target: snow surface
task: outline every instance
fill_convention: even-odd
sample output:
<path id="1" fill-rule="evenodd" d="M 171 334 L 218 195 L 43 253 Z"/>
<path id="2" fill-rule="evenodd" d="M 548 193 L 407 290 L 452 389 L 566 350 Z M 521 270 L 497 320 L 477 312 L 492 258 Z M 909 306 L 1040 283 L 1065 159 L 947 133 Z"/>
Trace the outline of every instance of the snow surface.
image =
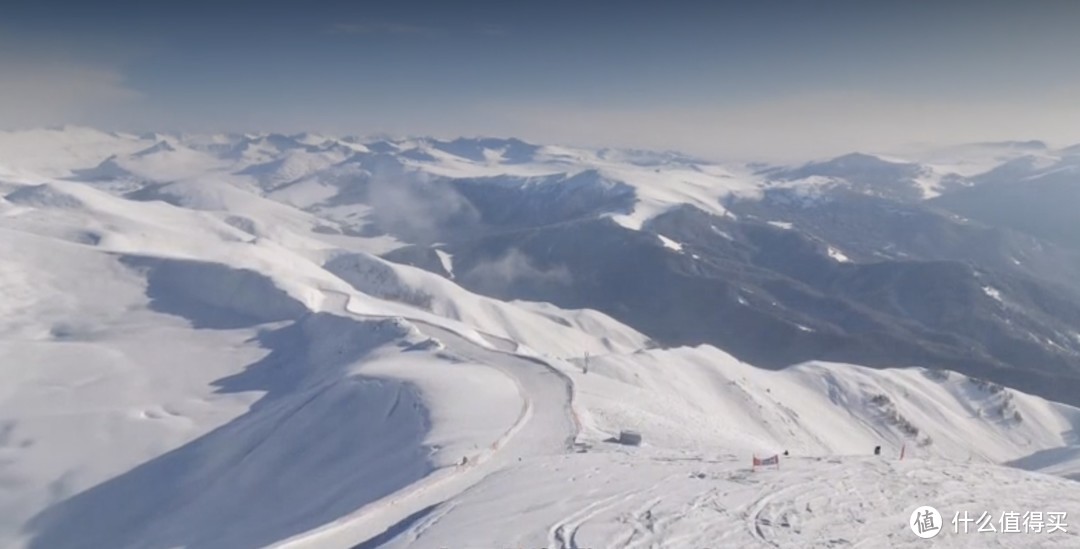
<path id="1" fill-rule="evenodd" d="M 844 253 L 837 249 L 831 246 L 829 246 L 827 250 L 829 257 L 838 262 L 845 263 L 851 261 Z"/>
<path id="2" fill-rule="evenodd" d="M 1076 482 L 994 466 L 915 459 L 901 461 L 852 456 L 782 458 L 779 470 L 764 468 L 752 473 L 745 457 L 726 454 L 690 455 L 646 449 L 632 454 L 613 452 L 541 458 L 512 467 L 447 504 L 416 515 L 380 547 L 807 547 L 1074 547 L 1080 540 L 1076 532 L 980 534 L 972 524 L 968 534 L 951 532 L 954 513 L 965 512 L 973 519 L 985 512 L 993 515 L 994 527 L 1004 512 L 1076 509 Z M 932 541 L 917 538 L 908 527 L 908 519 L 917 505 L 932 504 L 944 515 L 945 531 Z"/>
<path id="3" fill-rule="evenodd" d="M 0 428 L 0 547 L 288 547 L 925 546 L 907 528 L 908 515 L 917 505 L 934 504 L 943 512 L 1065 511 L 1080 517 L 1078 429 L 1080 410 L 958 375 L 911 368 L 876 370 L 847 364 L 809 363 L 778 371 L 758 370 L 713 347 L 651 349 L 647 337 L 601 313 L 527 302 L 503 302 L 470 293 L 448 279 L 376 256 L 405 242 L 343 230 L 371 211 L 365 204 L 327 204 L 359 162 L 382 150 L 401 166 L 433 176 L 540 175 L 591 170 L 636 188 L 634 212 L 613 216 L 633 228 L 681 202 L 723 213 L 720 197 L 758 184 L 749 170 L 708 165 L 676 156 L 596 151 L 485 140 L 360 141 L 326 136 L 132 135 L 65 128 L 0 134 Z M 1078 526 L 1065 534 L 943 535 L 936 542 L 949 546 L 1078 546 Z M 780 468 L 749 471 L 750 458 L 784 452 Z M 640 432 L 644 445 L 630 448 L 609 441 L 623 429 Z M 446 253 L 439 259 L 451 274 L 454 260 Z"/>
<path id="4" fill-rule="evenodd" d="M 657 235 L 664 247 L 680 252 L 681 252 L 683 248 L 681 244 L 662 235 Z"/>
<path id="5" fill-rule="evenodd" d="M 453 256 L 447 252 L 440 250 L 435 250 L 436 253 L 444 270 L 449 274 L 452 279 L 454 277 L 453 260 Z"/>
<path id="6" fill-rule="evenodd" d="M 568 367 L 581 402 L 589 412 L 586 422 L 599 440 L 630 424 L 656 446 L 767 454 L 788 450 L 804 455 L 860 454 L 882 443 L 895 455 L 905 444 L 909 456 L 1000 462 L 1018 459 L 1041 450 L 1075 444 L 1073 430 L 1080 421 L 1080 410 L 1013 391 L 996 388 L 954 373 L 909 368 L 878 370 L 843 364 L 809 363 L 778 371 L 763 370 L 741 362 L 711 346 L 591 356 L 588 375 L 580 374 L 580 368 Z"/>
<path id="7" fill-rule="evenodd" d="M 987 172 L 1005 163 L 1023 158 L 1029 158 L 1041 165 L 1046 166 L 1059 161 L 1062 151 L 1052 151 L 1043 144 L 1036 142 L 992 142 L 986 143 L 963 144 L 945 147 L 912 147 L 901 155 L 905 158 L 914 159 L 925 165 L 933 167 L 936 172 L 953 173 L 963 176 L 972 176 Z"/>

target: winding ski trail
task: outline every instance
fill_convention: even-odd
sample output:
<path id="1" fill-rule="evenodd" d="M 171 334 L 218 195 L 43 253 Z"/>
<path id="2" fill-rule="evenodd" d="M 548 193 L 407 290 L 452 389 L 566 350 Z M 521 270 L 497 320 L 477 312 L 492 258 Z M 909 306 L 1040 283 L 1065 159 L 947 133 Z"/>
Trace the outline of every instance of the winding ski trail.
<path id="1" fill-rule="evenodd" d="M 436 508 L 493 473 L 522 460 L 571 452 L 581 427 L 573 406 L 573 384 L 569 377 L 541 359 L 483 347 L 446 328 L 415 319 L 406 319 L 424 334 L 441 342 L 449 355 L 459 359 L 492 367 L 514 381 L 522 401 L 522 410 L 513 425 L 488 447 L 467 456 L 467 462 L 461 465 L 439 469 L 406 489 L 368 505 L 327 525 L 275 545 L 284 548 L 323 547 L 374 547 L 414 526 L 421 520 L 437 520 Z M 345 316 L 362 317 L 348 310 L 347 299 L 331 298 L 327 303 L 328 312 Z"/>

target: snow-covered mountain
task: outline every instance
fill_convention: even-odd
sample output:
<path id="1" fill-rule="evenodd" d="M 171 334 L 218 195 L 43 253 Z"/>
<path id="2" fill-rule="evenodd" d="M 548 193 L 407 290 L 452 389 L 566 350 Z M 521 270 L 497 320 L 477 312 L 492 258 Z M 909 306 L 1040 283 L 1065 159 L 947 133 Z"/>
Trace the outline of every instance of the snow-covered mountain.
<path id="1" fill-rule="evenodd" d="M 971 145 L 907 157 L 859 154 L 797 166 L 727 165 L 677 154 L 535 145 L 511 138 L 373 139 L 319 135 L 137 135 L 62 128 L 0 134 L 0 530 L 3 547 L 285 547 L 916 546 L 908 514 L 924 503 L 951 512 L 1080 512 L 1080 283 L 1080 246 L 1068 238 L 1061 204 L 1080 183 L 1076 151 L 1033 143 Z M 1065 532 L 1021 534 L 1008 540 L 1031 546 L 1077 547 L 1080 527 Z M 1030 209 L 1001 218 L 1002 196 L 1030 199 Z M 944 532 L 947 545 L 985 547 L 988 538 Z M 750 470 L 751 457 L 785 453 L 779 469 Z M 621 430 L 639 433 L 641 446 L 616 444 Z"/>

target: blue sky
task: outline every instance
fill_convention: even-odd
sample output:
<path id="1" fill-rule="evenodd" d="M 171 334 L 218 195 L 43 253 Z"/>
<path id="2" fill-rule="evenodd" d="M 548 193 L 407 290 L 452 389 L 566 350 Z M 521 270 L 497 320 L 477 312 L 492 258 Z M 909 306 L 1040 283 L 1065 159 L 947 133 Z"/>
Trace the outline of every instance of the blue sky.
<path id="1" fill-rule="evenodd" d="M 1040 1 L 834 2 L 499 2 L 61 2 L 44 0 L 7 7 L 0 23 L 0 127 L 20 127 L 69 123 L 128 130 L 240 131 L 262 130 L 453 135 L 515 135 L 540 141 L 678 149 L 715 156 L 812 156 L 857 149 L 890 149 L 910 143 L 1039 138 L 1062 142 L 1079 141 L 1080 43 L 1080 3 Z"/>

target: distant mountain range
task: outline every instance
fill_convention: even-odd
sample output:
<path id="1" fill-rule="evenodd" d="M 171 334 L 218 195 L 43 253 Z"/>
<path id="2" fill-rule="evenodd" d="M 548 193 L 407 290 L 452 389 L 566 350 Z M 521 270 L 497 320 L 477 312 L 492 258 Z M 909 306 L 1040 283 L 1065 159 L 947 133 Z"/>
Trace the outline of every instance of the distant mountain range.
<path id="1" fill-rule="evenodd" d="M 230 193 L 254 193 L 319 218 L 319 231 L 380 239 L 383 257 L 443 275 L 473 292 L 503 300 L 524 299 L 604 312 L 665 346 L 712 344 L 754 364 L 775 369 L 817 358 L 885 367 L 915 365 L 959 371 L 1073 404 L 1080 404 L 1080 215 L 1080 147 L 1053 150 L 1040 142 L 983 143 L 926 152 L 923 159 L 856 153 L 794 166 L 726 165 L 676 154 L 545 146 L 498 138 L 368 140 L 314 135 L 123 135 L 81 129 L 63 134 L 101 148 L 100 159 L 72 169 L 71 176 L 138 200 L 160 200 L 197 208 L 213 194 L 215 203 Z M 269 230 L 235 212 L 229 222 L 255 234 Z M 29 199 L 22 190 L 7 197 L 13 203 Z"/>

